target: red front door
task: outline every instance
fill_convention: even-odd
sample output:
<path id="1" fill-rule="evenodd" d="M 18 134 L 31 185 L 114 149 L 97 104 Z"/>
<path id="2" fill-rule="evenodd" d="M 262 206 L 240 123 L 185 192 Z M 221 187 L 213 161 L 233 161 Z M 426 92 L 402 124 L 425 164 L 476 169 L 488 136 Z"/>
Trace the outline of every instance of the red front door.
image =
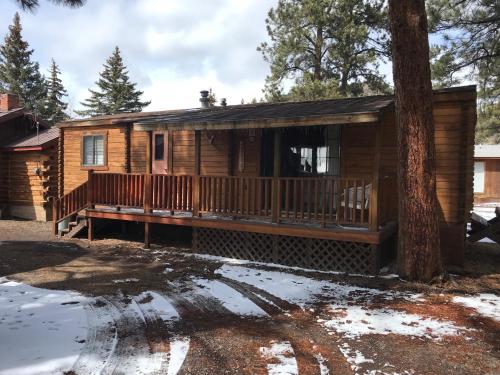
<path id="1" fill-rule="evenodd" d="M 152 164 L 152 174 L 168 174 L 168 131 L 158 131 L 152 133 L 152 143 L 153 141 L 152 150 L 153 148 L 152 157 L 153 157 Z"/>

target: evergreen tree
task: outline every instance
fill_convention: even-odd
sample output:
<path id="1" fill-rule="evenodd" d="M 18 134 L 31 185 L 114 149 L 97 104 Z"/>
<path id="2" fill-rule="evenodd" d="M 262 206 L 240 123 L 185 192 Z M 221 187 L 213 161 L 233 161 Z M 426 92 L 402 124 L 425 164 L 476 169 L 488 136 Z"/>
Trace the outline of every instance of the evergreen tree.
<path id="1" fill-rule="evenodd" d="M 439 45 L 433 47 L 432 65 L 433 81 L 435 86 L 450 86 L 458 84 L 465 78 L 476 81 L 478 85 L 478 118 L 476 134 L 476 142 L 487 143 L 500 143 L 500 86 L 499 82 L 500 66 L 500 8 L 498 0 L 427 0 L 430 31 L 441 36 Z"/>
<path id="2" fill-rule="evenodd" d="M 49 72 L 49 77 L 47 80 L 47 94 L 45 120 L 52 124 L 68 119 L 69 117 L 65 112 L 67 108 L 68 104 L 62 100 L 67 96 L 67 92 L 63 85 L 59 76 L 61 73 L 53 58 Z"/>
<path id="3" fill-rule="evenodd" d="M 126 112 L 141 112 L 143 108 L 150 104 L 150 101 L 142 102 L 141 99 L 143 92 L 136 89 L 136 83 L 130 82 L 127 69 L 124 64 L 118 47 L 116 47 L 111 57 L 108 58 L 101 73 L 99 79 L 96 83 L 98 90 L 89 89 L 91 96 L 80 104 L 88 109 L 75 112 L 83 116 L 88 116 L 107 115 Z"/>
<path id="4" fill-rule="evenodd" d="M 22 103 L 27 110 L 40 114 L 43 114 L 45 110 L 45 100 L 47 91 L 44 77 L 40 73 L 38 63 L 31 60 L 33 50 L 29 48 L 29 44 L 23 40 L 21 32 L 22 28 L 20 21 L 20 15 L 16 13 L 13 23 L 9 28 L 9 32 L 0 48 L 0 89 L 6 92 L 10 92 L 18 95 Z"/>
<path id="5" fill-rule="evenodd" d="M 262 43 L 258 49 L 271 67 L 271 74 L 267 77 L 265 90 L 266 98 L 273 101 L 296 99 L 311 99 L 363 95 L 365 86 L 376 92 L 386 92 L 389 88 L 384 79 L 377 71 L 379 57 L 389 55 L 386 11 L 383 0 L 280 0 L 277 6 L 269 11 L 266 21 L 270 43 Z M 283 92 L 283 82 L 287 80 L 294 80 L 295 89 L 290 93 Z"/>
<path id="6" fill-rule="evenodd" d="M 86 0 L 51 0 L 51 2 L 57 5 L 62 5 L 70 7 L 79 7 L 83 5 L 85 1 Z M 16 0 L 16 1 L 24 10 L 28 10 L 32 11 L 36 9 L 39 5 L 39 0 Z"/>

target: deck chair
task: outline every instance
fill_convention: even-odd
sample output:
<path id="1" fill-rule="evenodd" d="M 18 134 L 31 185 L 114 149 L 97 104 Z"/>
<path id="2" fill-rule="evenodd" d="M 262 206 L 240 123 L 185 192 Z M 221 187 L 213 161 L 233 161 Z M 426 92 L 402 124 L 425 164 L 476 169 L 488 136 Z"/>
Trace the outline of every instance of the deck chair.
<path id="1" fill-rule="evenodd" d="M 472 211 L 471 218 L 471 230 L 467 233 L 469 233 L 469 237 L 467 239 L 472 242 L 476 242 L 484 238 L 488 238 L 492 240 L 498 244 L 500 244 L 500 207 L 496 207 L 495 212 L 495 216 L 492 220 L 487 220 Z"/>
<path id="2" fill-rule="evenodd" d="M 354 192 L 354 187 L 348 188 L 347 191 L 348 196 L 347 203 L 347 207 L 351 209 L 353 208 L 355 204 L 357 210 L 361 210 L 364 205 L 365 211 L 369 206 L 369 201 L 371 190 L 371 183 L 364 186 L 364 200 L 362 203 L 363 195 L 363 187 L 356 187 L 356 201 L 354 198 L 355 190 Z M 341 206 L 345 208 L 346 202 L 346 188 L 341 195 Z"/>

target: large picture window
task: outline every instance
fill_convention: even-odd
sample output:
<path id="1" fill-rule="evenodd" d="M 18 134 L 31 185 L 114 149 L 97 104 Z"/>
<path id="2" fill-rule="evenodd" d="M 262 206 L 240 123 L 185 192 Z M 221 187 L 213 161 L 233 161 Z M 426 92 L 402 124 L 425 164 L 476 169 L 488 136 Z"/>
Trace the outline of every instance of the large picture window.
<path id="1" fill-rule="evenodd" d="M 83 135 L 82 161 L 82 165 L 86 167 L 101 166 L 105 166 L 105 135 Z"/>

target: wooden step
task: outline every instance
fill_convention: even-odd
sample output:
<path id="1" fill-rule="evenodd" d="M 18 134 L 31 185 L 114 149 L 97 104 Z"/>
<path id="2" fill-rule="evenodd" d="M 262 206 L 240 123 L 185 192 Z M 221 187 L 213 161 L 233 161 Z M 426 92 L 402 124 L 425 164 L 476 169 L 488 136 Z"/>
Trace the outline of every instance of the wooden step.
<path id="1" fill-rule="evenodd" d="M 83 219 L 79 221 L 77 225 L 73 226 L 70 230 L 69 229 L 66 235 L 67 238 L 73 238 L 79 234 L 82 230 L 87 228 L 87 220 L 85 219 Z"/>

